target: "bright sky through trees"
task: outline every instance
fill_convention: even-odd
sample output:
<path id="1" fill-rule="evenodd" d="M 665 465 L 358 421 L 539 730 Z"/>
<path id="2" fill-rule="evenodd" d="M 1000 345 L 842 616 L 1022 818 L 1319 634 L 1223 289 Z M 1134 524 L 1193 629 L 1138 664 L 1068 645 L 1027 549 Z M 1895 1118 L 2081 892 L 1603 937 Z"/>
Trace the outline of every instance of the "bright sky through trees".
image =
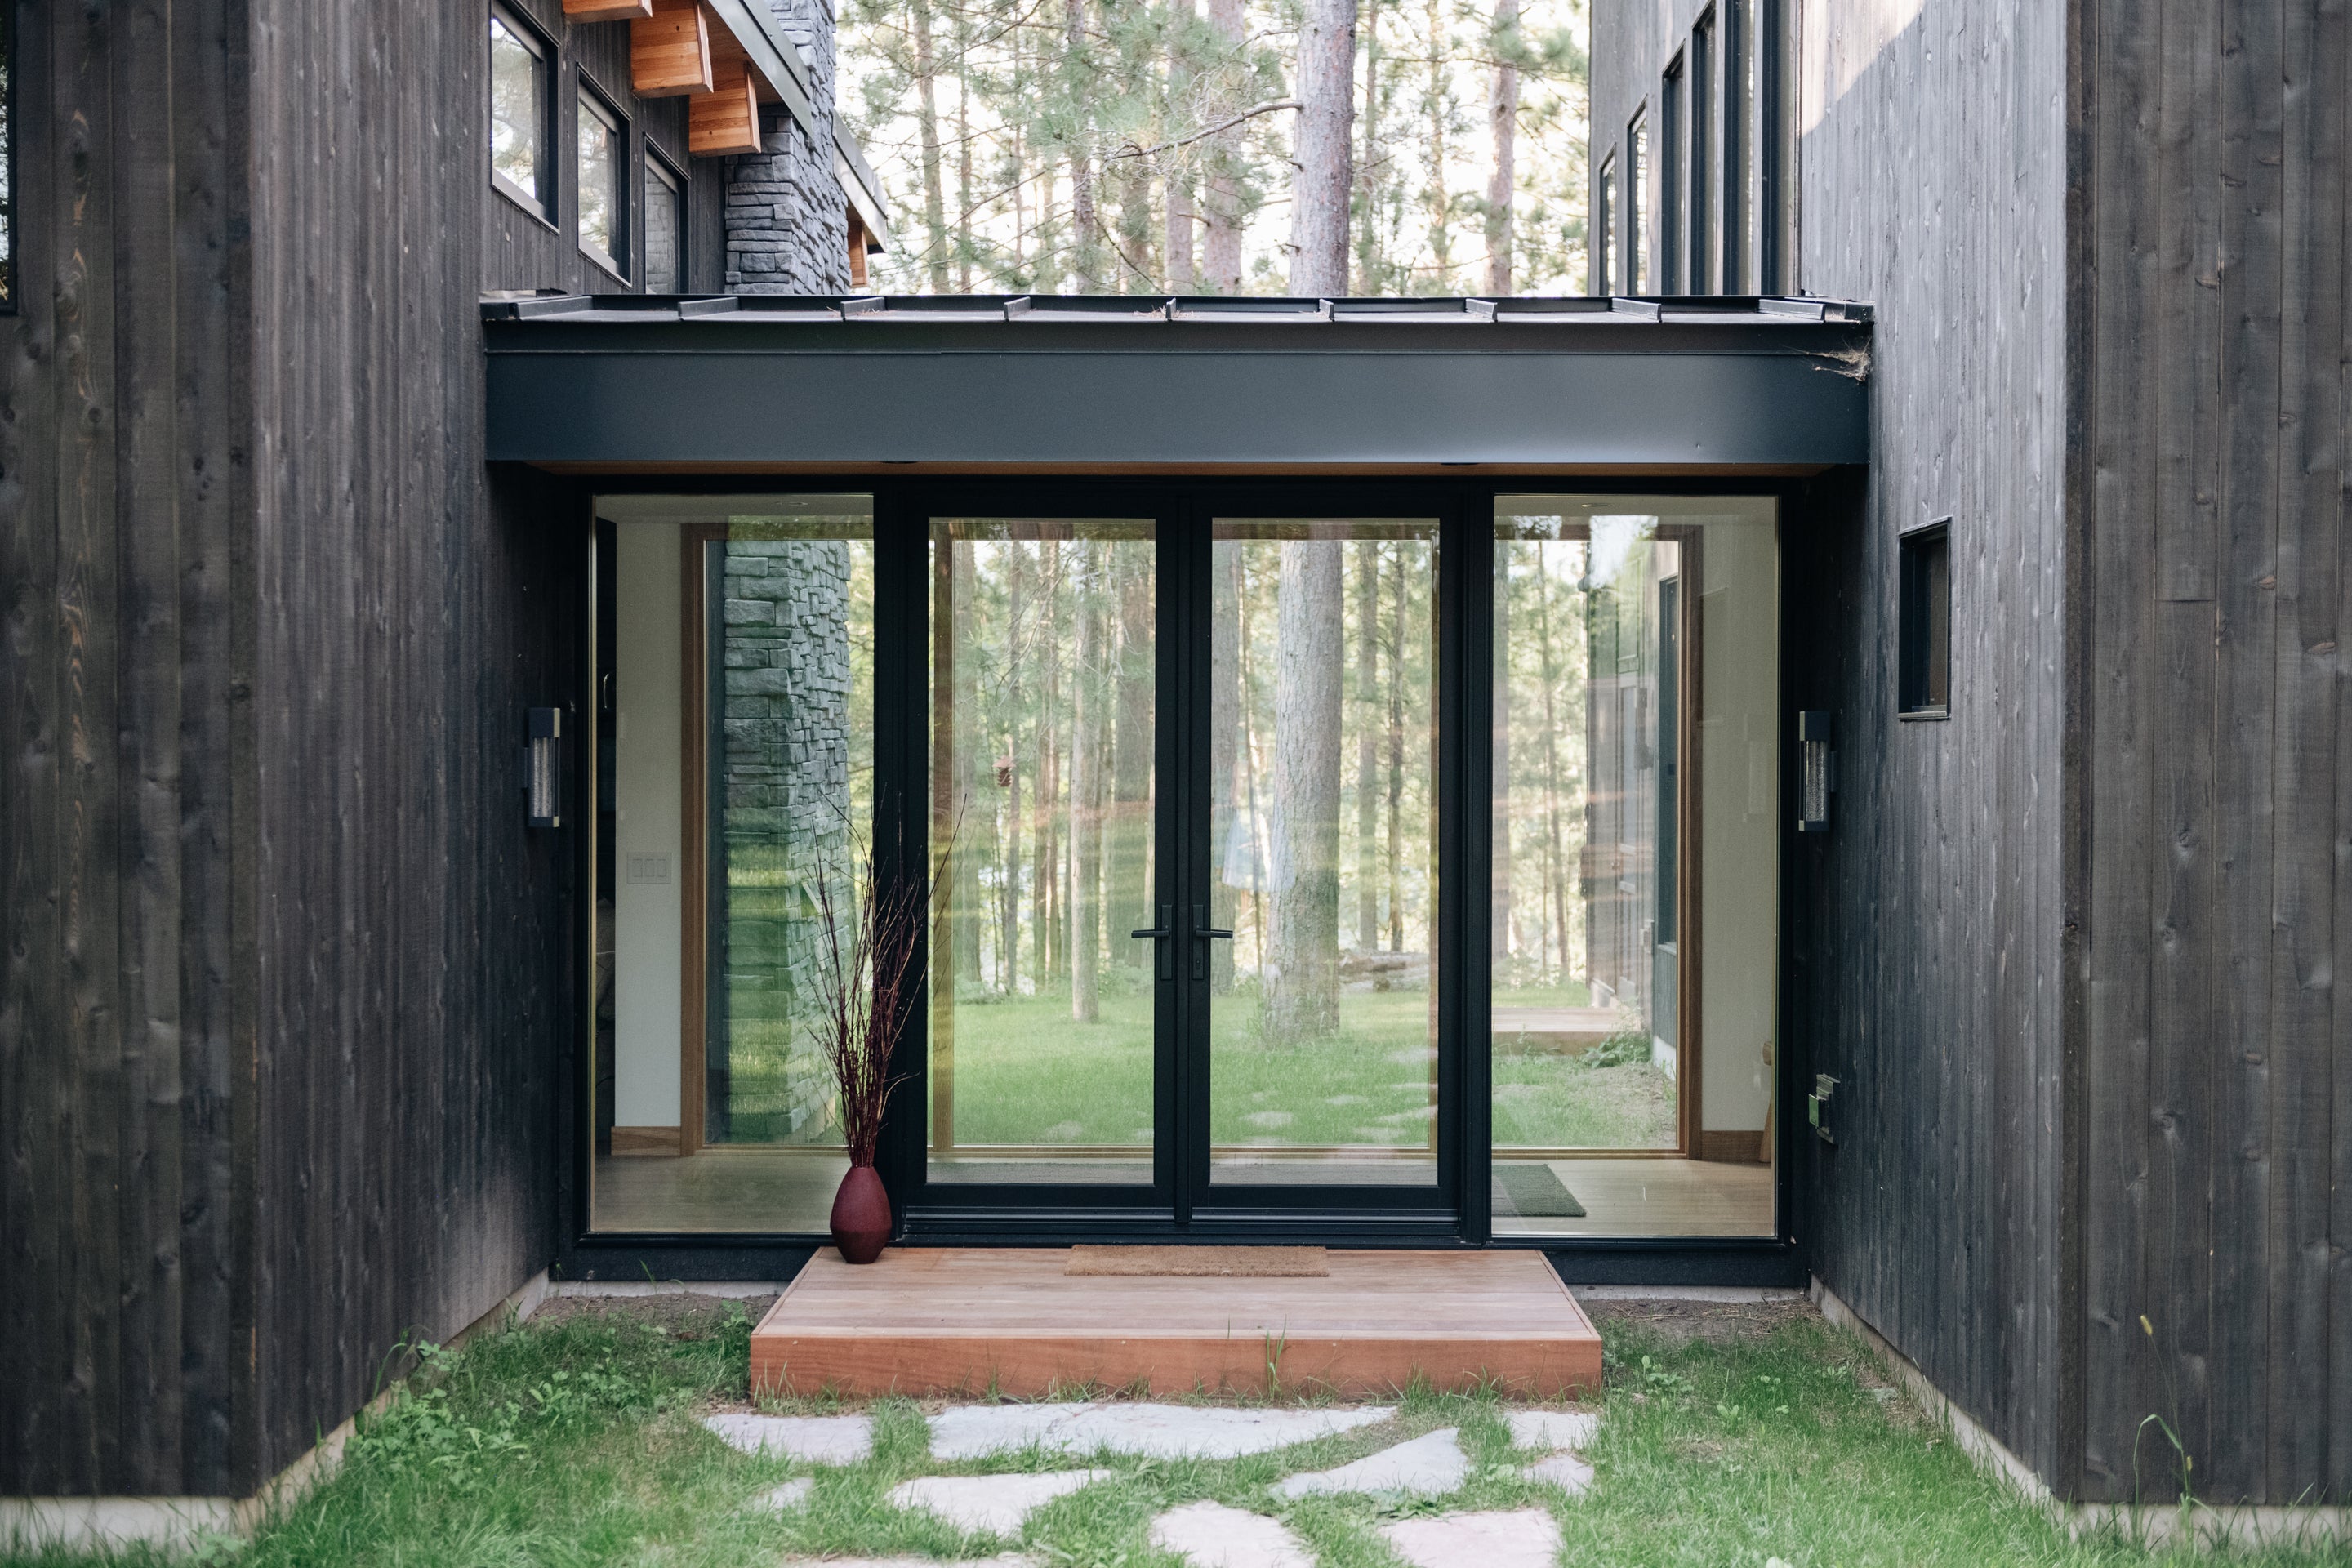
<path id="1" fill-rule="evenodd" d="M 1325 125 L 1327 141 L 1304 150 L 1319 175 L 1306 189 L 1349 192 L 1347 290 L 1356 294 L 1576 293 L 1586 286 L 1586 19 L 1583 0 L 1354 0 L 1353 68 L 1344 105 L 1331 102 L 1335 73 L 1297 68 L 1308 9 L 1328 19 L 1335 0 L 846 0 L 842 15 L 840 104 L 889 190 L 894 243 L 875 283 L 898 291 L 1286 293 L 1290 286 L 1301 122 Z M 1348 127 L 1347 178 L 1334 182 L 1327 136 L 1336 112 Z M 1328 210 L 1303 232 L 1328 234 Z"/>

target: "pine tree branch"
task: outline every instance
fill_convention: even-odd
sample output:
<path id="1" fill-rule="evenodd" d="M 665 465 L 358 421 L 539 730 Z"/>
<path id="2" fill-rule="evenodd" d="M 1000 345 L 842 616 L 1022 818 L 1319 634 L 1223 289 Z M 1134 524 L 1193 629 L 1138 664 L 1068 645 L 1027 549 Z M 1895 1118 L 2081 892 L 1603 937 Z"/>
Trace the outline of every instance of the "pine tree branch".
<path id="1" fill-rule="evenodd" d="M 1286 99 L 1259 103 L 1241 111 L 1220 124 L 1186 137 L 1173 140 L 1148 148 L 1136 147 L 1133 143 L 1106 155 L 1106 161 L 1150 157 L 1214 137 L 1252 119 L 1280 110 L 1299 109 L 1303 106 L 1298 100 Z"/>

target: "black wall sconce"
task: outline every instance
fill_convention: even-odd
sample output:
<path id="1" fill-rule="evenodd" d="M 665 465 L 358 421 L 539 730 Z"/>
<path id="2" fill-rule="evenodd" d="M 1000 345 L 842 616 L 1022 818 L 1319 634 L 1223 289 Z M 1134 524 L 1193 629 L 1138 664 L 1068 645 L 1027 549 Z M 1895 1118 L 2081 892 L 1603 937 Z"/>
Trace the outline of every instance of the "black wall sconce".
<path id="1" fill-rule="evenodd" d="M 561 710 L 554 707 L 535 707 L 528 710 L 527 743 L 525 756 L 525 785 L 529 826 L 560 828 L 562 762 Z"/>
<path id="2" fill-rule="evenodd" d="M 1834 754 L 1834 713 L 1830 710 L 1801 710 L 1798 715 L 1798 738 L 1800 745 L 1800 805 L 1798 831 L 1801 833 L 1826 833 L 1831 827 L 1831 796 L 1836 790 Z"/>

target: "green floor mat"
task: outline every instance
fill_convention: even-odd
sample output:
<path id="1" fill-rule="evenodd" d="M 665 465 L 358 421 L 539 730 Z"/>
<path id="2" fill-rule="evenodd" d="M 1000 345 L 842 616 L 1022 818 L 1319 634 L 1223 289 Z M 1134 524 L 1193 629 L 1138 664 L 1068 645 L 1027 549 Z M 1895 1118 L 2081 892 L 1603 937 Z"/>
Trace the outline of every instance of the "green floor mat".
<path id="1" fill-rule="evenodd" d="M 1497 1215 L 1527 1217 L 1585 1217 L 1587 1212 L 1546 1163 L 1497 1163 L 1493 1168 L 1493 1211 Z"/>

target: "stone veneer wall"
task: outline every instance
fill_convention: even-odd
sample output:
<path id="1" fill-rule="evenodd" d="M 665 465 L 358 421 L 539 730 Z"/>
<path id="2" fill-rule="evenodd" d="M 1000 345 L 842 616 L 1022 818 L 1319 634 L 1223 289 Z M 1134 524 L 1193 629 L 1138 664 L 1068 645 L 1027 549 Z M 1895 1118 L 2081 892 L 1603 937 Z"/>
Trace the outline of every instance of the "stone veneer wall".
<path id="1" fill-rule="evenodd" d="M 835 173 L 833 133 L 835 79 L 835 25 L 829 0 L 770 0 L 773 12 L 809 65 L 819 126 L 814 134 L 780 107 L 767 111 L 766 152 L 734 159 L 726 196 L 727 289 L 741 294 L 842 293 L 850 288 L 847 251 L 847 203 Z"/>
<path id="2" fill-rule="evenodd" d="M 758 537 L 730 538 L 724 561 L 724 818 L 727 915 L 719 931 L 725 994 L 714 998 L 708 1059 L 712 1068 L 711 1135 L 743 1142 L 831 1140 L 826 1111 L 834 1092 L 830 1068 L 806 1033 L 816 1014 L 821 923 L 814 901 L 815 878 L 835 875 L 836 914 L 845 921 L 851 912 L 840 878 L 848 868 L 851 545 L 843 541 Z M 756 531 L 758 524 L 739 519 L 737 531 Z"/>

